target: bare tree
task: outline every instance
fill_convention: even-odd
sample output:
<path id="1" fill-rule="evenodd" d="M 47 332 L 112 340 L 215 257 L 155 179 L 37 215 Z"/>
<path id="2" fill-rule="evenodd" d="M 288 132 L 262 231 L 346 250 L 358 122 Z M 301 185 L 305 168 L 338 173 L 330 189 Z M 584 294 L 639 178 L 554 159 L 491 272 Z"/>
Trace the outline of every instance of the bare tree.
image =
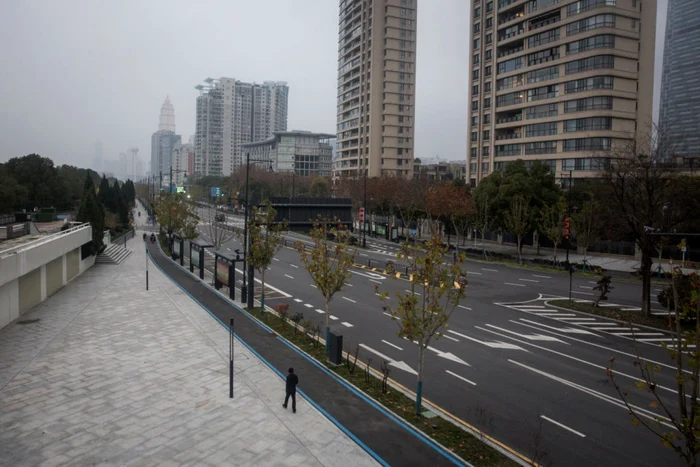
<path id="1" fill-rule="evenodd" d="M 590 199 L 583 202 L 583 206 L 572 217 L 572 232 L 576 242 L 577 246 L 583 249 L 584 259 L 584 265 L 587 265 L 587 252 L 590 246 L 595 243 L 600 239 L 600 232 L 602 225 L 602 220 L 600 216 L 600 212 L 602 207 L 599 201 L 591 194 Z"/>
<path id="2" fill-rule="evenodd" d="M 608 151 L 600 155 L 604 158 L 600 162 L 606 167 L 602 175 L 603 184 L 607 191 L 601 194 L 606 201 L 606 205 L 614 211 L 613 217 L 618 220 L 617 225 L 608 227 L 621 229 L 623 235 L 633 238 L 641 254 L 642 298 L 641 307 L 644 315 L 650 315 L 651 271 L 655 249 L 660 237 L 654 233 L 661 231 L 669 231 L 686 221 L 697 216 L 697 212 L 692 212 L 689 208 L 698 202 L 688 199 L 689 190 L 683 190 L 685 182 L 676 167 L 675 142 L 670 140 L 663 131 L 656 129 L 654 133 L 640 142 L 632 141 L 628 143 L 619 142 Z"/>
<path id="3" fill-rule="evenodd" d="M 564 221 L 566 210 L 566 203 L 562 197 L 555 204 L 546 206 L 541 211 L 541 215 L 538 223 L 540 230 L 545 237 L 552 241 L 554 249 L 552 261 L 554 266 L 558 263 L 557 252 L 557 247 L 562 241 L 564 233 Z"/>
<path id="4" fill-rule="evenodd" d="M 234 230 L 227 225 L 227 219 L 226 214 L 217 210 L 215 206 L 213 206 L 206 209 L 205 213 L 206 225 L 206 232 L 210 238 L 214 249 L 216 251 L 220 250 L 223 245 L 233 239 L 235 235 Z"/>
<path id="5" fill-rule="evenodd" d="M 511 201 L 509 209 L 505 212 L 504 223 L 506 228 L 516 236 L 517 242 L 517 254 L 519 263 L 522 263 L 521 251 L 523 238 L 531 229 L 530 215 L 531 211 L 528 199 L 520 195 L 515 195 Z"/>
<path id="6" fill-rule="evenodd" d="M 676 268 L 673 275 L 672 286 L 674 298 L 675 315 L 668 318 L 672 321 L 672 344 L 664 345 L 672 362 L 676 384 L 677 400 L 678 407 L 671 406 L 670 402 L 661 397 L 657 388 L 657 374 L 661 371 L 661 367 L 641 357 L 638 348 L 633 363 L 641 375 L 636 384 L 637 388 L 650 395 L 653 400 L 648 406 L 657 410 L 660 414 L 631 404 L 628 392 L 617 383 L 614 367 L 615 357 L 611 358 L 606 373 L 632 417 L 634 425 L 643 426 L 657 437 L 663 445 L 675 451 L 689 466 L 696 466 L 700 449 L 700 405 L 698 398 L 700 391 L 700 345 L 700 276 L 693 274 L 689 276 L 690 290 L 684 291 L 685 296 L 681 297 L 679 284 L 684 278 L 680 269 Z M 683 328 L 681 323 L 684 319 L 690 326 Z"/>

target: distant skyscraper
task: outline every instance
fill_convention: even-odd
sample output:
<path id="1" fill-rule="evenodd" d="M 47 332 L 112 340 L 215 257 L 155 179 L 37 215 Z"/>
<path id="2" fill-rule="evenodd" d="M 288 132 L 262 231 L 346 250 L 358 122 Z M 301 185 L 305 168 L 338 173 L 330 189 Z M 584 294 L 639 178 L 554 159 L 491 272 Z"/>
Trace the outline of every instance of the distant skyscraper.
<path id="1" fill-rule="evenodd" d="M 669 0 L 666 26 L 661 94 L 660 126 L 670 140 L 678 145 L 676 149 L 680 156 L 700 156 L 700 134 L 697 128 L 697 117 L 700 112 L 700 63 L 697 58 L 697 54 L 700 49 L 700 0 Z"/>
<path id="2" fill-rule="evenodd" d="M 174 133 L 176 130 L 174 109 L 170 101 L 169 96 L 167 96 L 161 108 L 160 118 L 159 123 L 159 130 L 165 130 L 170 131 Z"/>
<path id="3" fill-rule="evenodd" d="M 161 108 L 159 126 L 159 130 L 152 135 L 151 154 L 151 175 L 159 177 L 162 172 L 163 177 L 169 176 L 169 172 L 172 165 L 173 150 L 181 141 L 180 135 L 175 134 L 175 120 L 174 109 L 168 96 Z"/>
<path id="4" fill-rule="evenodd" d="M 334 177 L 356 177 L 365 174 L 372 177 L 388 174 L 412 177 L 413 167 L 416 55 L 417 0 L 341 0 L 339 19 L 337 99 L 337 157 L 334 169 Z"/>
<path id="5" fill-rule="evenodd" d="M 207 79 L 204 85 L 195 86 L 200 92 L 196 105 L 196 131 L 194 140 L 195 158 L 195 174 L 200 175 L 229 175 L 244 162 L 244 155 L 240 144 L 260 141 L 271 137 L 275 131 L 286 131 L 287 121 L 288 86 L 283 82 L 245 83 L 231 78 Z"/>

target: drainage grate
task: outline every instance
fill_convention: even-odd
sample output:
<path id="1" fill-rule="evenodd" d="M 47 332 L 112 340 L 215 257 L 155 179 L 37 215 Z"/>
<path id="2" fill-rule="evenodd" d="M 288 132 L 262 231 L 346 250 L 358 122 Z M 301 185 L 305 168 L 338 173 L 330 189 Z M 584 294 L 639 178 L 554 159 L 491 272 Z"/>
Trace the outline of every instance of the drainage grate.
<path id="1" fill-rule="evenodd" d="M 40 321 L 40 319 L 29 319 L 27 320 L 17 321 L 16 324 L 23 325 L 32 324 Z"/>

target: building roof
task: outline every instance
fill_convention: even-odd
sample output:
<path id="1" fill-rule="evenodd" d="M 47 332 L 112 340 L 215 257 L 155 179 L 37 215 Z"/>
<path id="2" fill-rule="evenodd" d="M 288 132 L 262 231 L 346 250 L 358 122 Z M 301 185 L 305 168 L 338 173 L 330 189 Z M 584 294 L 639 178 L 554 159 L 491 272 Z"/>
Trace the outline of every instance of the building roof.
<path id="1" fill-rule="evenodd" d="M 249 143 L 245 143 L 241 144 L 241 147 L 252 147 L 254 146 L 271 144 L 277 141 L 278 137 L 285 136 L 308 136 L 315 137 L 319 139 L 334 139 L 338 136 L 334 134 L 318 133 L 314 133 L 309 131 L 301 130 L 293 130 L 291 131 L 277 131 L 273 132 L 274 136 L 265 140 Z"/>

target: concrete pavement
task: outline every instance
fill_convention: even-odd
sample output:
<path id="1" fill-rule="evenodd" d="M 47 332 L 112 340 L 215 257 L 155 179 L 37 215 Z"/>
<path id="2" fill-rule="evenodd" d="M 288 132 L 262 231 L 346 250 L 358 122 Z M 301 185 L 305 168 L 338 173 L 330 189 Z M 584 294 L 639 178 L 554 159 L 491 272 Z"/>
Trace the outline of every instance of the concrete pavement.
<path id="1" fill-rule="evenodd" d="M 145 290 L 146 256 L 139 236 L 127 244 L 134 253 L 123 265 L 97 265 L 0 332 L 0 465 L 94 465 L 98 464 L 177 465 L 378 465 L 372 457 L 300 396 L 296 415 L 282 408 L 283 381 L 244 346 L 235 343 L 235 399 L 228 399 L 228 333 L 180 289 L 151 265 L 149 291 Z"/>

